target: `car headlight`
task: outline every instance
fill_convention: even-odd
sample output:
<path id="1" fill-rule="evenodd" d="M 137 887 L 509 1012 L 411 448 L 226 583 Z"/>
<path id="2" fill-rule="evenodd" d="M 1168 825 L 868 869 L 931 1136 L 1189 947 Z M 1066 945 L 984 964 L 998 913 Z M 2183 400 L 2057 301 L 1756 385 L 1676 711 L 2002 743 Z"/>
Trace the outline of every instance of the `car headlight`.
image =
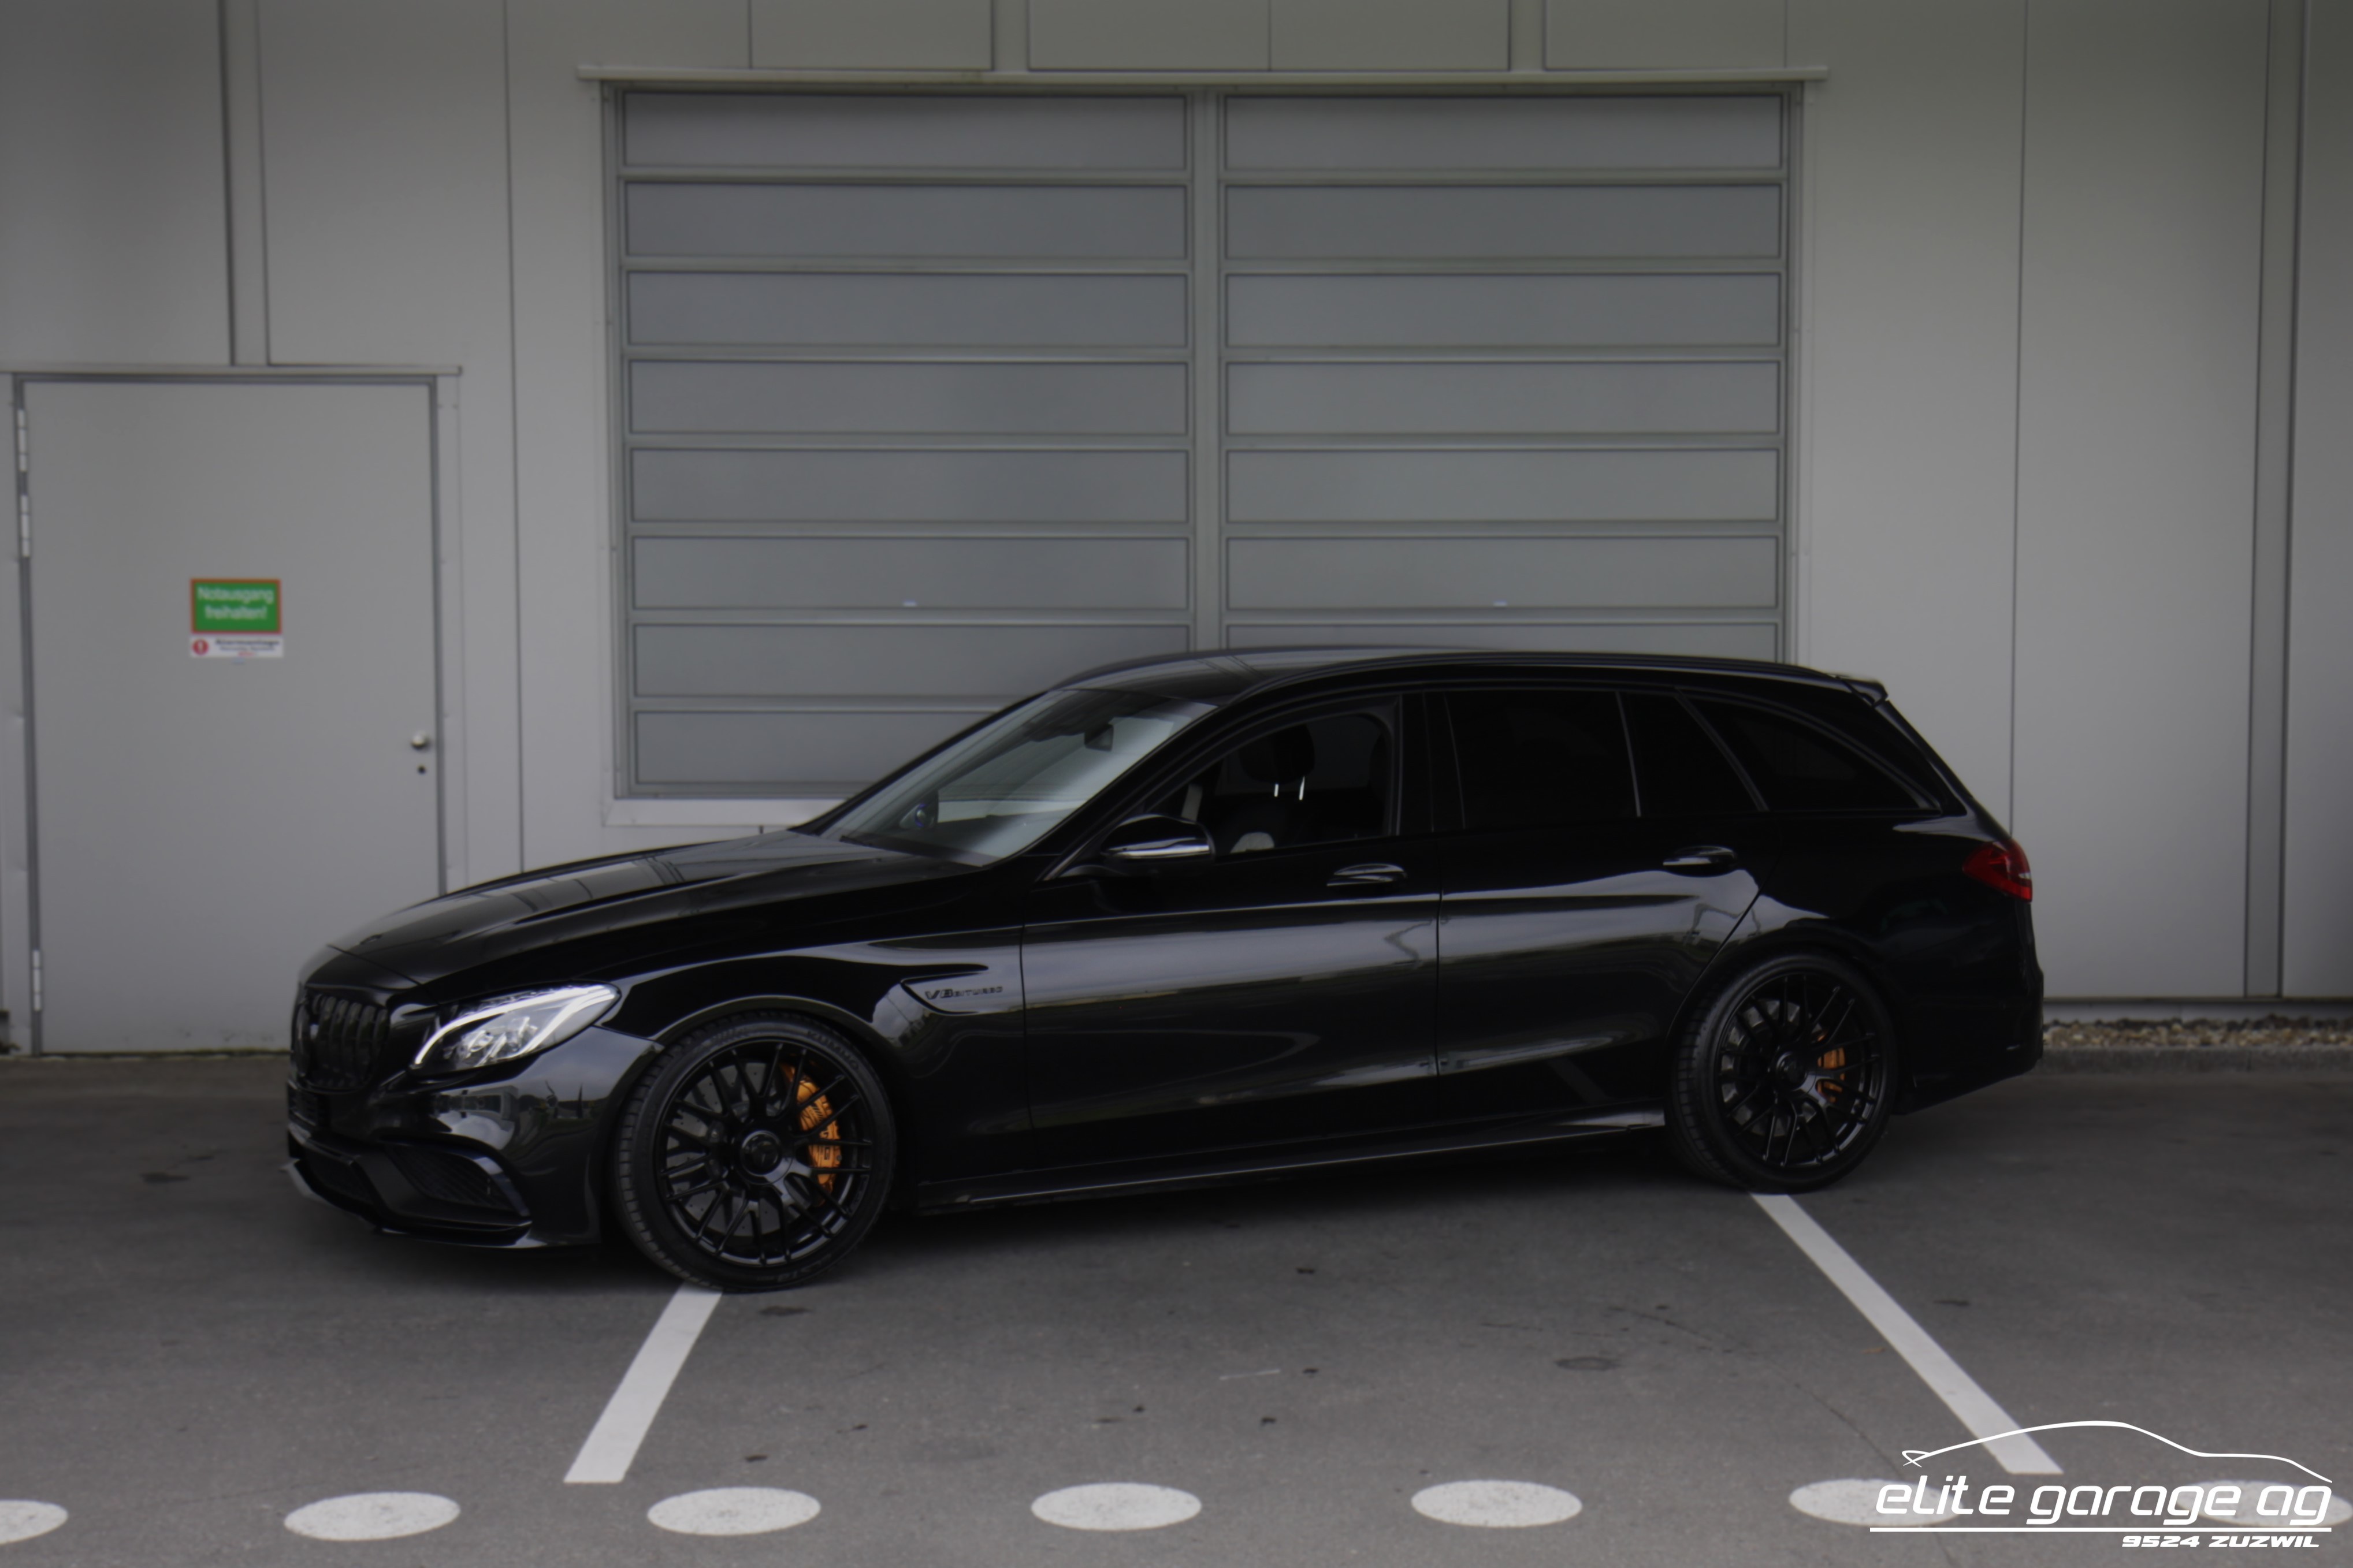
<path id="1" fill-rule="evenodd" d="M 516 1059 L 554 1046 L 593 1024 L 618 1000 L 618 992 L 610 985 L 591 984 L 545 990 L 509 996 L 468 1010 L 438 1025 L 415 1058 L 415 1067 L 461 1070 Z"/>

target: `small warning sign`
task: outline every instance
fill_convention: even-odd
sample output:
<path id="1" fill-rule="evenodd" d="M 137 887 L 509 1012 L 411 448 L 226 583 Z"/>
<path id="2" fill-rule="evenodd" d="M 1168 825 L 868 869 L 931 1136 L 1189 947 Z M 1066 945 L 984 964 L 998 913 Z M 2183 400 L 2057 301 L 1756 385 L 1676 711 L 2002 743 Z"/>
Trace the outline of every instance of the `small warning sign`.
<path id="1" fill-rule="evenodd" d="M 281 584 L 278 579 L 192 579 L 191 584 L 191 657 L 238 660 L 283 657 Z"/>
<path id="2" fill-rule="evenodd" d="M 283 658 L 284 639 L 281 635 L 213 634 L 192 637 L 190 646 L 191 657 L 205 658 L 248 659 Z"/>

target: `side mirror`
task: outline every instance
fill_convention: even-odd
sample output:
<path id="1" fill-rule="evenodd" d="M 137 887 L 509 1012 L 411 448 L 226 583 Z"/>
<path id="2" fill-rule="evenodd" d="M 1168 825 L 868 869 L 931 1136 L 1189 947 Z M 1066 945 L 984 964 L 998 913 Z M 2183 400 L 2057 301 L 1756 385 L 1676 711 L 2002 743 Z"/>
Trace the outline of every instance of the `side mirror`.
<path id="1" fill-rule="evenodd" d="M 1154 815 L 1132 818 L 1114 828 L 1101 846 L 1102 858 L 1114 867 L 1143 868 L 1167 862 L 1208 860 L 1215 856 L 1214 845 L 1207 831 L 1198 825 L 1176 816 Z"/>

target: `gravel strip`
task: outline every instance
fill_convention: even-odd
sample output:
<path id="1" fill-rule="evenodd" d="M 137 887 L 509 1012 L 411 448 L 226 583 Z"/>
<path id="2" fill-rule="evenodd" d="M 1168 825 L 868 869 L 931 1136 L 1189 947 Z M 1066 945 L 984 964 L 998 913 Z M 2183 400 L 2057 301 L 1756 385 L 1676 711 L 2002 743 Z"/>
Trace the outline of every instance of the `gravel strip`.
<path id="1" fill-rule="evenodd" d="M 2263 1018 L 2074 1021 L 2045 1025 L 2045 1054 L 2039 1070 L 2066 1072 L 2166 1071 L 2353 1071 L 2353 1020 L 2297 1018 L 2275 1015 Z"/>

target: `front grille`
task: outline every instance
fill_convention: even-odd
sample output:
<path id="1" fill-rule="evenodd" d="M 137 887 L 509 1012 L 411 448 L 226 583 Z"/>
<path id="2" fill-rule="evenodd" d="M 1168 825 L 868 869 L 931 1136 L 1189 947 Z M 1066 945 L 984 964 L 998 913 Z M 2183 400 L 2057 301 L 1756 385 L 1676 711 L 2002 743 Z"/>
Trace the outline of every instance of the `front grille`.
<path id="1" fill-rule="evenodd" d="M 422 1195 L 438 1202 L 513 1216 L 515 1209 L 489 1173 L 470 1157 L 457 1152 L 426 1145 L 397 1145 L 391 1152 L 401 1172 Z"/>
<path id="2" fill-rule="evenodd" d="M 292 1055 L 296 1077 L 307 1086 L 329 1091 L 361 1088 L 375 1078 L 389 1031 L 389 1010 L 368 1003 L 307 991 L 298 1004 L 293 1020 Z"/>
<path id="3" fill-rule="evenodd" d="M 290 1121 L 314 1131 L 326 1127 L 328 1120 L 326 1102 L 323 1095 L 290 1084 L 288 1089 L 289 1112 Z"/>

